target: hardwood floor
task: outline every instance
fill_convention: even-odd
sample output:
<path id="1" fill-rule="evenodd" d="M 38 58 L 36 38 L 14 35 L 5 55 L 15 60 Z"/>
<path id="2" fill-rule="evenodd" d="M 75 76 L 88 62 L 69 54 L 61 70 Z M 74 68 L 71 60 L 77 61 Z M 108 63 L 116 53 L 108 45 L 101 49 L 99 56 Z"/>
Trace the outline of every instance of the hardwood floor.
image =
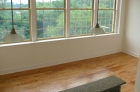
<path id="1" fill-rule="evenodd" d="M 11 74 L 0 76 L 0 92 L 58 92 L 65 89 L 70 88 L 87 83 L 93 81 L 95 81 L 102 78 L 107 77 L 111 75 L 115 75 L 120 78 L 126 81 L 127 82 L 126 84 L 122 86 L 121 92 L 133 92 L 134 88 L 136 73 L 138 62 L 138 58 L 122 53 L 118 53 L 110 55 L 100 57 L 83 60 L 70 63 L 53 66 L 40 69 L 37 69 L 23 72 Z"/>

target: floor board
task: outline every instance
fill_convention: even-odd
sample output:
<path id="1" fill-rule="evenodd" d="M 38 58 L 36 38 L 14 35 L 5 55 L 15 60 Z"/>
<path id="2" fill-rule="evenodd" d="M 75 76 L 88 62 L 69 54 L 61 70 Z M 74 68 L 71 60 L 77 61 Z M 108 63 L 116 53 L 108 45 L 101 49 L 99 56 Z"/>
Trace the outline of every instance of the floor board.
<path id="1" fill-rule="evenodd" d="M 138 62 L 138 58 L 122 53 L 115 53 L 117 54 L 113 54 L 105 56 L 94 58 L 78 61 L 73 62 L 65 64 L 58 65 L 44 68 L 27 71 L 18 73 L 11 74 L 0 76 L 0 92 L 56 92 L 84 84 L 94 81 L 113 75 L 115 75 L 120 78 L 126 81 L 127 82 L 126 84 L 122 86 L 121 92 L 133 92 L 134 88 L 136 73 Z"/>

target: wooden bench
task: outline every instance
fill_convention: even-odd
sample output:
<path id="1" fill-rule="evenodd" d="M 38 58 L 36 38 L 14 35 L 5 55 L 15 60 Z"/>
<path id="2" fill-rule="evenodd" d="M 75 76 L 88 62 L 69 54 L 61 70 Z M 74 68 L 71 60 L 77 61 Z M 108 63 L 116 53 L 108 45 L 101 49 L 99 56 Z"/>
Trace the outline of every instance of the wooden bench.
<path id="1" fill-rule="evenodd" d="M 79 86 L 72 88 L 62 91 L 59 92 L 120 92 L 121 86 L 122 85 L 126 83 L 126 82 L 119 78 L 115 76 L 109 76 L 111 77 L 104 78 L 93 82 L 89 83 Z"/>

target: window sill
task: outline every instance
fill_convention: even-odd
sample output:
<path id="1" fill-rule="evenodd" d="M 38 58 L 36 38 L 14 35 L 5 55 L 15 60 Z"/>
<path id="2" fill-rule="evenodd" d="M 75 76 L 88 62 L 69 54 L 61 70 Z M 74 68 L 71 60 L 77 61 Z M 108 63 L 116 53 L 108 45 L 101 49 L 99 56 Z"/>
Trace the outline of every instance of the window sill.
<path id="1" fill-rule="evenodd" d="M 76 37 L 64 38 L 55 39 L 43 40 L 38 41 L 32 42 L 34 41 L 26 42 L 15 43 L 5 44 L 0 44 L 0 47 L 12 46 L 23 45 L 32 44 L 41 43 L 48 42 L 57 41 L 68 40 L 81 39 L 87 38 L 100 37 L 107 36 L 118 35 L 118 33 L 112 33 L 110 34 L 105 34 L 97 35 L 93 36 L 95 35 L 83 36 Z"/>

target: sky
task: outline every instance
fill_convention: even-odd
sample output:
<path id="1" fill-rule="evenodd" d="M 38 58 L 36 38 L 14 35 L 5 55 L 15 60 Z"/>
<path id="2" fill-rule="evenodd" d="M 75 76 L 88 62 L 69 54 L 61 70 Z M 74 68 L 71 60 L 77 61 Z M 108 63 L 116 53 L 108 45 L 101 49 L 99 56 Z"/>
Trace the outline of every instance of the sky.
<path id="1" fill-rule="evenodd" d="M 46 2 L 51 1 L 58 1 L 56 0 L 35 0 L 38 2 L 42 2 L 42 1 Z M 21 3 L 27 4 L 28 2 L 28 0 L 21 0 Z M 14 4 L 15 3 L 20 3 L 20 0 L 12 0 Z M 6 0 L 9 2 L 11 2 L 11 0 Z"/>

